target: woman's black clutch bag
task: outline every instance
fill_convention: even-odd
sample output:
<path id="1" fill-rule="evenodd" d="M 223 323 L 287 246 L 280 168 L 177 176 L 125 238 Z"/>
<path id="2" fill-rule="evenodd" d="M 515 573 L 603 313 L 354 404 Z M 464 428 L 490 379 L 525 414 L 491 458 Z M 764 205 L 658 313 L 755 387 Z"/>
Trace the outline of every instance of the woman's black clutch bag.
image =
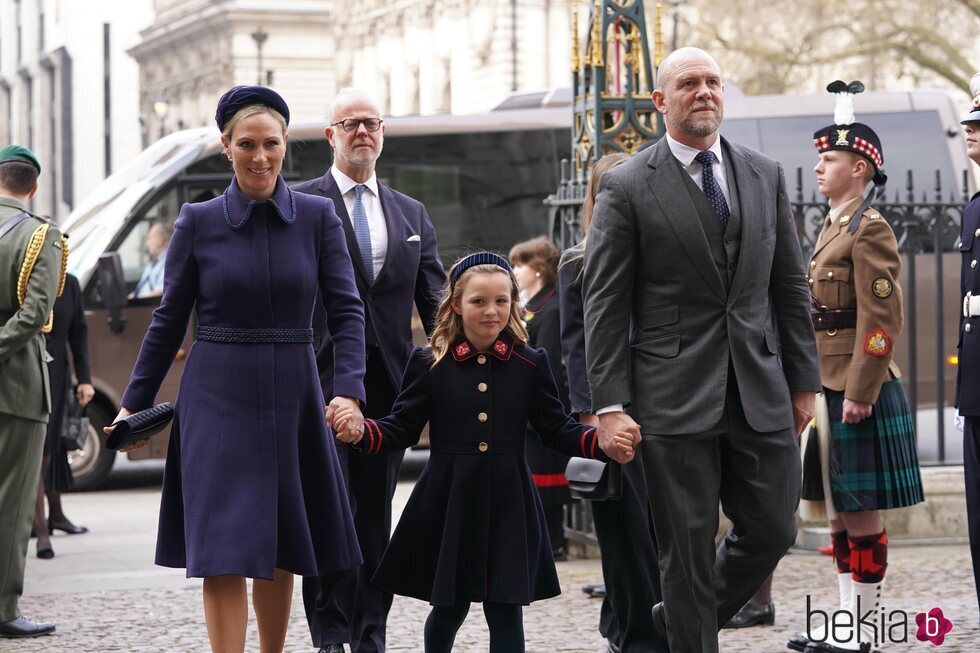
<path id="1" fill-rule="evenodd" d="M 115 427 L 106 442 L 107 448 L 114 450 L 151 437 L 164 429 L 174 417 L 174 403 L 166 402 L 138 412 L 111 424 Z"/>

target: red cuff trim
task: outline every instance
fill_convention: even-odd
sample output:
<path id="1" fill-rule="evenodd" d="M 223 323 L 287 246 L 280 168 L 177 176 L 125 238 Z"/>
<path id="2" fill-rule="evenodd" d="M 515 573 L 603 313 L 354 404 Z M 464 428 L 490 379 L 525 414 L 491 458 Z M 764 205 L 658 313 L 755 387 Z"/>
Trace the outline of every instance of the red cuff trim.
<path id="1" fill-rule="evenodd" d="M 563 473 L 556 473 L 552 474 L 532 474 L 532 479 L 536 487 L 555 487 L 568 486 L 568 481 Z"/>
<path id="2" fill-rule="evenodd" d="M 580 450 L 582 453 L 582 457 L 588 457 L 586 453 L 585 444 L 586 446 L 586 439 L 588 435 L 588 428 L 583 429 L 583 433 L 580 439 Z"/>
<path id="3" fill-rule="evenodd" d="M 590 458 L 595 458 L 595 450 L 597 442 L 597 434 L 595 429 L 592 429 L 590 433 L 592 439 L 590 451 Z"/>

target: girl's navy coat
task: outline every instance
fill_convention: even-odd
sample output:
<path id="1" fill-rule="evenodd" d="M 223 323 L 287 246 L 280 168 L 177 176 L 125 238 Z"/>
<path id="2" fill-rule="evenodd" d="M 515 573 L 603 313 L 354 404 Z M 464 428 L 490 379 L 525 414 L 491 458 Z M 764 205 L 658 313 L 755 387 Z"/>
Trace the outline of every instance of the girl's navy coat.
<path id="1" fill-rule="evenodd" d="M 485 354 L 461 339 L 438 365 L 432 366 L 432 350 L 420 347 L 412 353 L 392 415 L 380 420 L 366 420 L 362 451 L 372 453 L 404 449 L 417 443 L 423 427 L 429 421 L 431 449 L 429 461 L 417 482 L 373 580 L 378 585 L 394 593 L 424 600 L 436 605 L 489 601 L 522 604 L 558 595 L 560 591 L 541 506 L 524 455 L 525 430 L 529 422 L 548 446 L 569 455 L 609 460 L 599 448 L 594 428 L 581 425 L 566 415 L 544 351 L 516 344 L 504 333 Z"/>

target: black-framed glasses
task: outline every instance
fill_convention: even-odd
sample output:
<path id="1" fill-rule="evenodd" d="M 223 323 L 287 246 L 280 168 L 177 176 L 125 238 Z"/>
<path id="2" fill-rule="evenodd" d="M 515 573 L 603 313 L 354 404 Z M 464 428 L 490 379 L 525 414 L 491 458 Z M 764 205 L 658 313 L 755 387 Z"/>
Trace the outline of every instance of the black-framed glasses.
<path id="1" fill-rule="evenodd" d="M 359 126 L 363 124 L 365 128 L 368 132 L 375 132 L 379 130 L 383 122 L 381 118 L 370 118 L 364 119 L 348 118 L 332 124 L 331 127 L 341 125 L 345 132 L 353 132 L 357 130 Z"/>

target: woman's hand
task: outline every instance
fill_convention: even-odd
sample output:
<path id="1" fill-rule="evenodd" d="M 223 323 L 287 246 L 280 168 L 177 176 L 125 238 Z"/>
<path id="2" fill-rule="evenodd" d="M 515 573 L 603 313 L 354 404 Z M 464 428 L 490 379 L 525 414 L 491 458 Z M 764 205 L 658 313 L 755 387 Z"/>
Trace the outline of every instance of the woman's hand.
<path id="1" fill-rule="evenodd" d="M 147 438 L 136 442 L 125 447 L 120 447 L 119 452 L 129 452 L 146 446 L 149 442 L 149 438 Z M 113 424 L 131 415 L 133 413 L 124 407 L 121 407 L 119 412 L 113 422 Z M 103 428 L 103 432 L 107 435 L 111 435 L 115 428 L 112 424 Z"/>
<path id="2" fill-rule="evenodd" d="M 327 423 L 334 429 L 337 439 L 349 444 L 356 444 L 362 439 L 364 430 L 364 419 L 357 401 L 350 398 L 337 396 L 331 401 L 327 408 Z"/>
<path id="3" fill-rule="evenodd" d="M 76 398 L 80 406 L 84 407 L 91 401 L 95 393 L 93 385 L 89 383 L 79 383 L 76 389 Z"/>

